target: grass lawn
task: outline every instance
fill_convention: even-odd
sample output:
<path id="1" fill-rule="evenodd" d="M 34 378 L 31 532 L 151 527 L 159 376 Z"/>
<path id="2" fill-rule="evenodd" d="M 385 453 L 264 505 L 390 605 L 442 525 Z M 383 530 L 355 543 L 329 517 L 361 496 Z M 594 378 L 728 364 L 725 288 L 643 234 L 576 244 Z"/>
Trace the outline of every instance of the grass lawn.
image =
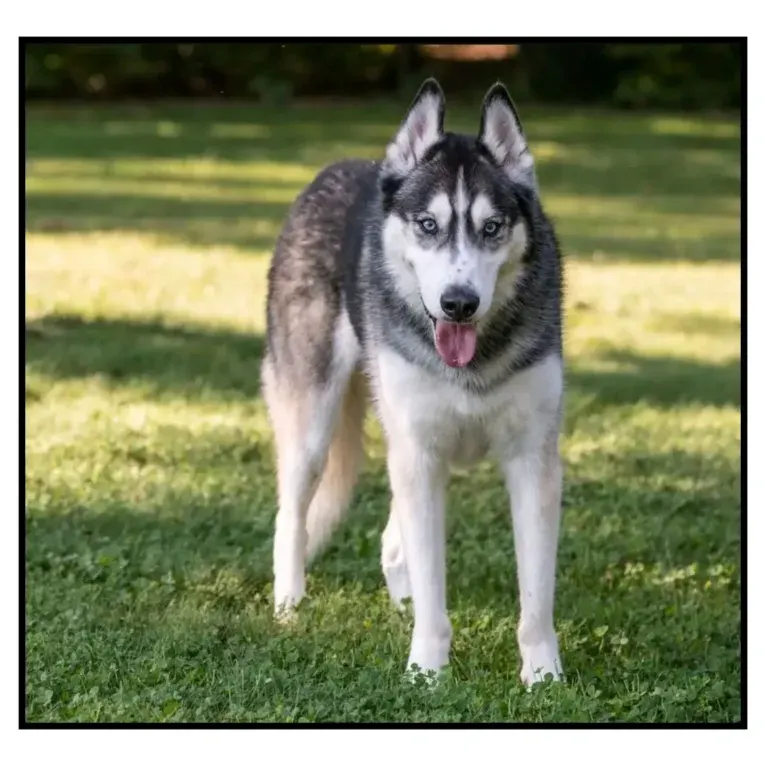
<path id="1" fill-rule="evenodd" d="M 271 440 L 259 391 L 259 360 L 263 346 L 265 277 L 270 249 L 291 199 L 323 164 L 347 155 L 378 157 L 401 116 L 402 105 L 287 109 L 191 105 L 152 107 L 29 107 L 27 136 L 26 347 L 27 718 L 32 721 L 522 721 L 736 721 L 740 719 L 740 141 L 737 121 L 718 118 L 538 110 L 524 112 L 547 208 L 556 222 L 568 261 L 566 474 L 556 617 L 568 683 L 521 689 L 515 631 L 518 609 L 509 509 L 498 471 L 488 464 L 453 477 L 448 513 L 448 596 L 454 635 L 451 675 L 433 692 L 403 682 L 412 619 L 390 608 L 379 566 L 380 538 L 389 504 L 380 430 L 370 419 L 368 461 L 347 522 L 309 574 L 307 598 L 294 625 L 279 627 L 271 617 L 271 541 L 275 502 Z M 479 107 L 447 114 L 448 127 L 474 131 Z"/>

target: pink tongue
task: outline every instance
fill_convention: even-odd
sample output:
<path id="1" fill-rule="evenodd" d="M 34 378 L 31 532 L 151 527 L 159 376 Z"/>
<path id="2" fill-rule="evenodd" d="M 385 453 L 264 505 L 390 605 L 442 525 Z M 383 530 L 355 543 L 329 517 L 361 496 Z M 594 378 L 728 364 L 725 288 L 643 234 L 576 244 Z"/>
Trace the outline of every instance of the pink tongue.
<path id="1" fill-rule="evenodd" d="M 442 320 L 436 320 L 435 341 L 437 351 L 446 364 L 452 367 L 464 367 L 473 359 L 476 349 L 476 329 L 473 325 L 449 323 Z"/>

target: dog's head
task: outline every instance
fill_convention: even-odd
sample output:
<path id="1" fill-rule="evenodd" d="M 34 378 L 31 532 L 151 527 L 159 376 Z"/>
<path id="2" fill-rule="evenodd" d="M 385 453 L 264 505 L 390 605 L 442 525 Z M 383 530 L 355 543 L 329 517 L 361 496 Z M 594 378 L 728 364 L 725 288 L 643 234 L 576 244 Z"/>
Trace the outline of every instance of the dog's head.
<path id="1" fill-rule="evenodd" d="M 445 99 L 438 82 L 429 79 L 422 85 L 392 142 L 388 145 L 380 179 L 384 209 L 383 244 L 387 266 L 413 310 L 425 312 L 432 321 L 436 350 L 447 365 L 460 367 L 468 365 L 476 353 L 477 328 L 494 306 L 511 298 L 532 239 L 531 204 L 537 192 L 533 160 L 516 111 L 505 87 L 498 83 L 487 92 L 482 108 L 478 136 L 472 137 L 444 132 Z"/>

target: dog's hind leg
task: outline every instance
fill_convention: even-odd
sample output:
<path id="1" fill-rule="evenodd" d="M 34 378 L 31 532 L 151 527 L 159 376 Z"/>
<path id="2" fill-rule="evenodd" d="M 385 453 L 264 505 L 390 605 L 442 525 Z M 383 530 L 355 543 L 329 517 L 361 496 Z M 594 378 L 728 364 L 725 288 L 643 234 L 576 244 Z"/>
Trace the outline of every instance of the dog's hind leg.
<path id="1" fill-rule="evenodd" d="M 305 570 L 308 551 L 313 552 L 328 535 L 341 516 L 354 484 L 360 456 L 363 407 L 357 385 L 349 386 L 356 363 L 355 346 L 339 334 L 335 339 L 329 377 L 320 384 L 307 383 L 301 386 L 287 374 L 297 369 L 278 372 L 272 360 L 267 358 L 263 368 L 264 393 L 274 433 L 277 463 L 278 505 L 274 542 L 274 596 L 276 613 L 287 615 L 303 598 L 305 591 Z M 307 376 L 297 378 L 309 380 Z"/>
<path id="2" fill-rule="evenodd" d="M 411 586 L 395 506 L 392 500 L 389 518 L 382 536 L 382 569 L 390 596 L 395 605 L 402 608 L 404 599 L 412 597 Z"/>

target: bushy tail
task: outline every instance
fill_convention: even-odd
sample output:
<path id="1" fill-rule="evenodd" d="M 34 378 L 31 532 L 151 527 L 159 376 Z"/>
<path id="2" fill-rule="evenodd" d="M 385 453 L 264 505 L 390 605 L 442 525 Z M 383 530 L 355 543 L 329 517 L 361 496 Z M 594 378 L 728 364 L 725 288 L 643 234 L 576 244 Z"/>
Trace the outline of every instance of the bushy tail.
<path id="1" fill-rule="evenodd" d="M 365 412 L 365 392 L 363 378 L 357 373 L 352 376 L 342 404 L 321 479 L 308 510 L 306 525 L 307 531 L 307 557 L 309 561 L 321 551 L 345 515 L 363 459 L 363 427 Z"/>

